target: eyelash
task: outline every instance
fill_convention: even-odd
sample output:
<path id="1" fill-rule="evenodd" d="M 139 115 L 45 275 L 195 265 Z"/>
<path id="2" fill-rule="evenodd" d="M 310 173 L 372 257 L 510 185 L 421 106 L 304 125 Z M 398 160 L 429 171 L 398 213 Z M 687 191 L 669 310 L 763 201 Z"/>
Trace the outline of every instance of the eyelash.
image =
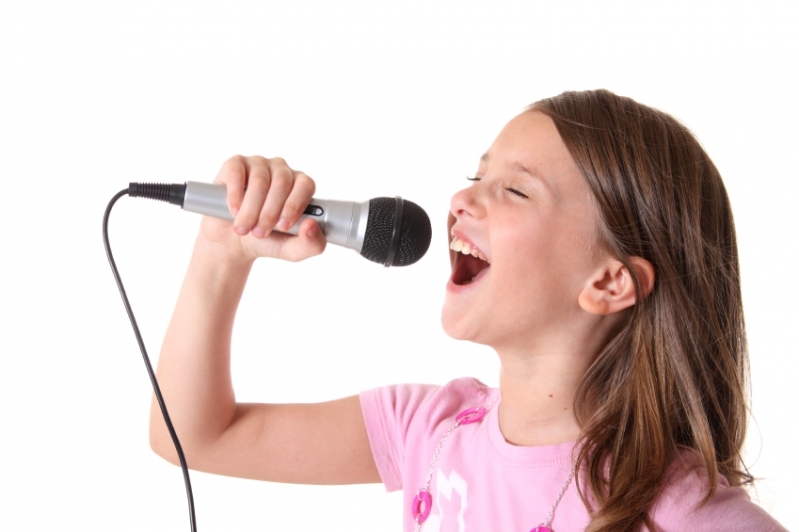
<path id="1" fill-rule="evenodd" d="M 528 199 L 528 196 L 522 193 L 515 189 L 506 186 L 506 190 L 522 198 L 527 199 Z M 466 179 L 470 181 L 480 181 L 481 179 L 482 178 L 476 177 L 471 177 L 467 176 Z"/>

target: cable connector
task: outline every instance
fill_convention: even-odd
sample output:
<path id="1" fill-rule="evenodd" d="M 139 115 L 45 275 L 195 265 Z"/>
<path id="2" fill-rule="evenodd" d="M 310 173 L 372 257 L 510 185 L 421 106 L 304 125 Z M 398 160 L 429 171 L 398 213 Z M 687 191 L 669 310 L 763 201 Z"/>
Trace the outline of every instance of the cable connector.
<path id="1" fill-rule="evenodd" d="M 186 189 L 186 184 L 137 183 L 129 183 L 129 196 L 134 197 L 142 197 L 166 202 L 183 207 Z"/>

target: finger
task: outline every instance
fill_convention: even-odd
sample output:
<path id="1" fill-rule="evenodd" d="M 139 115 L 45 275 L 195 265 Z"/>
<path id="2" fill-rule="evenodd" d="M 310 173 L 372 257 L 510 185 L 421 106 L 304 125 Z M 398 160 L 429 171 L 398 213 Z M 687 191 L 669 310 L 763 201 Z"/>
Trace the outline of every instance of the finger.
<path id="1" fill-rule="evenodd" d="M 297 222 L 310 202 L 315 192 L 315 182 L 308 176 L 300 171 L 294 174 L 294 185 L 290 193 L 283 206 L 277 226 L 278 230 L 285 231 L 294 226 Z"/>
<path id="2" fill-rule="evenodd" d="M 241 235 L 245 235 L 255 226 L 257 222 L 270 186 L 271 178 L 268 161 L 261 157 L 249 157 L 246 161 L 248 167 L 247 186 L 243 201 L 240 209 L 234 221 L 234 227 L 237 234 Z"/>
<path id="3" fill-rule="evenodd" d="M 269 190 L 258 220 L 257 225 L 253 230 L 253 234 L 258 237 L 262 237 L 269 234 L 273 229 L 277 223 L 285 203 L 291 192 L 294 184 L 294 178 L 293 173 L 282 159 L 272 159 L 270 166 L 271 182 Z"/>
<path id="4" fill-rule="evenodd" d="M 223 165 L 213 183 L 225 185 L 227 190 L 227 204 L 230 212 L 235 217 L 240 209 L 244 197 L 247 178 L 247 169 L 244 157 L 237 155 L 227 160 Z"/>
<path id="5" fill-rule="evenodd" d="M 290 237 L 284 241 L 281 254 L 286 260 L 297 262 L 322 253 L 325 249 L 327 242 L 324 234 L 320 229 L 315 220 L 311 219 L 307 219 L 302 222 L 298 235 L 295 237 Z"/>

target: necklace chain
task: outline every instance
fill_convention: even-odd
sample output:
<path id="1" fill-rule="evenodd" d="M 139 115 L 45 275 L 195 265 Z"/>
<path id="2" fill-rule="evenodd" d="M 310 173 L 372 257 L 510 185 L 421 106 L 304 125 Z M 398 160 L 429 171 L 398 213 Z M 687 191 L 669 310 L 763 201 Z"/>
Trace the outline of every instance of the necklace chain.
<path id="1" fill-rule="evenodd" d="M 448 436 L 458 427 L 462 424 L 464 418 L 460 418 L 446 431 L 435 450 L 428 472 L 425 482 L 424 490 L 429 490 L 432 477 L 436 462 L 445 441 Z M 474 410 L 479 413 L 483 409 L 487 411 L 493 404 L 497 400 L 494 397 L 491 401 L 484 405 Z"/>
<path id="2" fill-rule="evenodd" d="M 415 532 L 420 532 L 422 525 L 427 518 L 432 506 L 432 496 L 430 492 L 430 485 L 437 460 L 446 439 L 455 429 L 462 425 L 480 421 L 495 402 L 497 398 L 496 396 L 487 403 L 479 407 L 466 410 L 462 412 L 456 417 L 456 421 L 443 435 L 436 448 L 426 477 L 424 486 L 417 491 L 412 507 L 412 513 L 415 523 Z M 550 526 L 556 509 L 576 473 L 573 466 L 565 482 L 562 486 L 548 514 L 546 521 L 529 532 L 551 532 Z"/>
<path id="3" fill-rule="evenodd" d="M 545 523 L 543 523 L 543 526 L 548 528 L 553 520 L 555 511 L 561 499 L 565 493 L 573 478 L 575 473 L 575 469 L 573 466 L 572 468 L 555 501 L 550 510 Z"/>

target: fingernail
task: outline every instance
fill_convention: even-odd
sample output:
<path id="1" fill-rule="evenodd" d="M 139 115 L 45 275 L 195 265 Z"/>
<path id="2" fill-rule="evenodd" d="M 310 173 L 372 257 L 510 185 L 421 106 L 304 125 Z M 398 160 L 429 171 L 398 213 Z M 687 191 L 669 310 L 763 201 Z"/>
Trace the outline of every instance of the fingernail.
<path id="1" fill-rule="evenodd" d="M 306 235 L 310 238 L 314 238 L 317 233 L 318 227 L 315 223 L 307 232 Z"/>
<path id="2" fill-rule="evenodd" d="M 262 228 L 258 227 L 254 227 L 256 228 L 253 228 L 252 232 L 255 237 L 260 238 L 264 236 L 265 232 Z"/>
<path id="3" fill-rule="evenodd" d="M 277 229 L 281 231 L 285 231 L 289 229 L 290 228 L 288 220 L 284 219 L 280 219 L 280 220 L 277 225 Z"/>
<path id="4" fill-rule="evenodd" d="M 238 235 L 242 236 L 246 235 L 248 231 L 243 227 L 237 227 L 236 226 L 235 231 Z"/>

